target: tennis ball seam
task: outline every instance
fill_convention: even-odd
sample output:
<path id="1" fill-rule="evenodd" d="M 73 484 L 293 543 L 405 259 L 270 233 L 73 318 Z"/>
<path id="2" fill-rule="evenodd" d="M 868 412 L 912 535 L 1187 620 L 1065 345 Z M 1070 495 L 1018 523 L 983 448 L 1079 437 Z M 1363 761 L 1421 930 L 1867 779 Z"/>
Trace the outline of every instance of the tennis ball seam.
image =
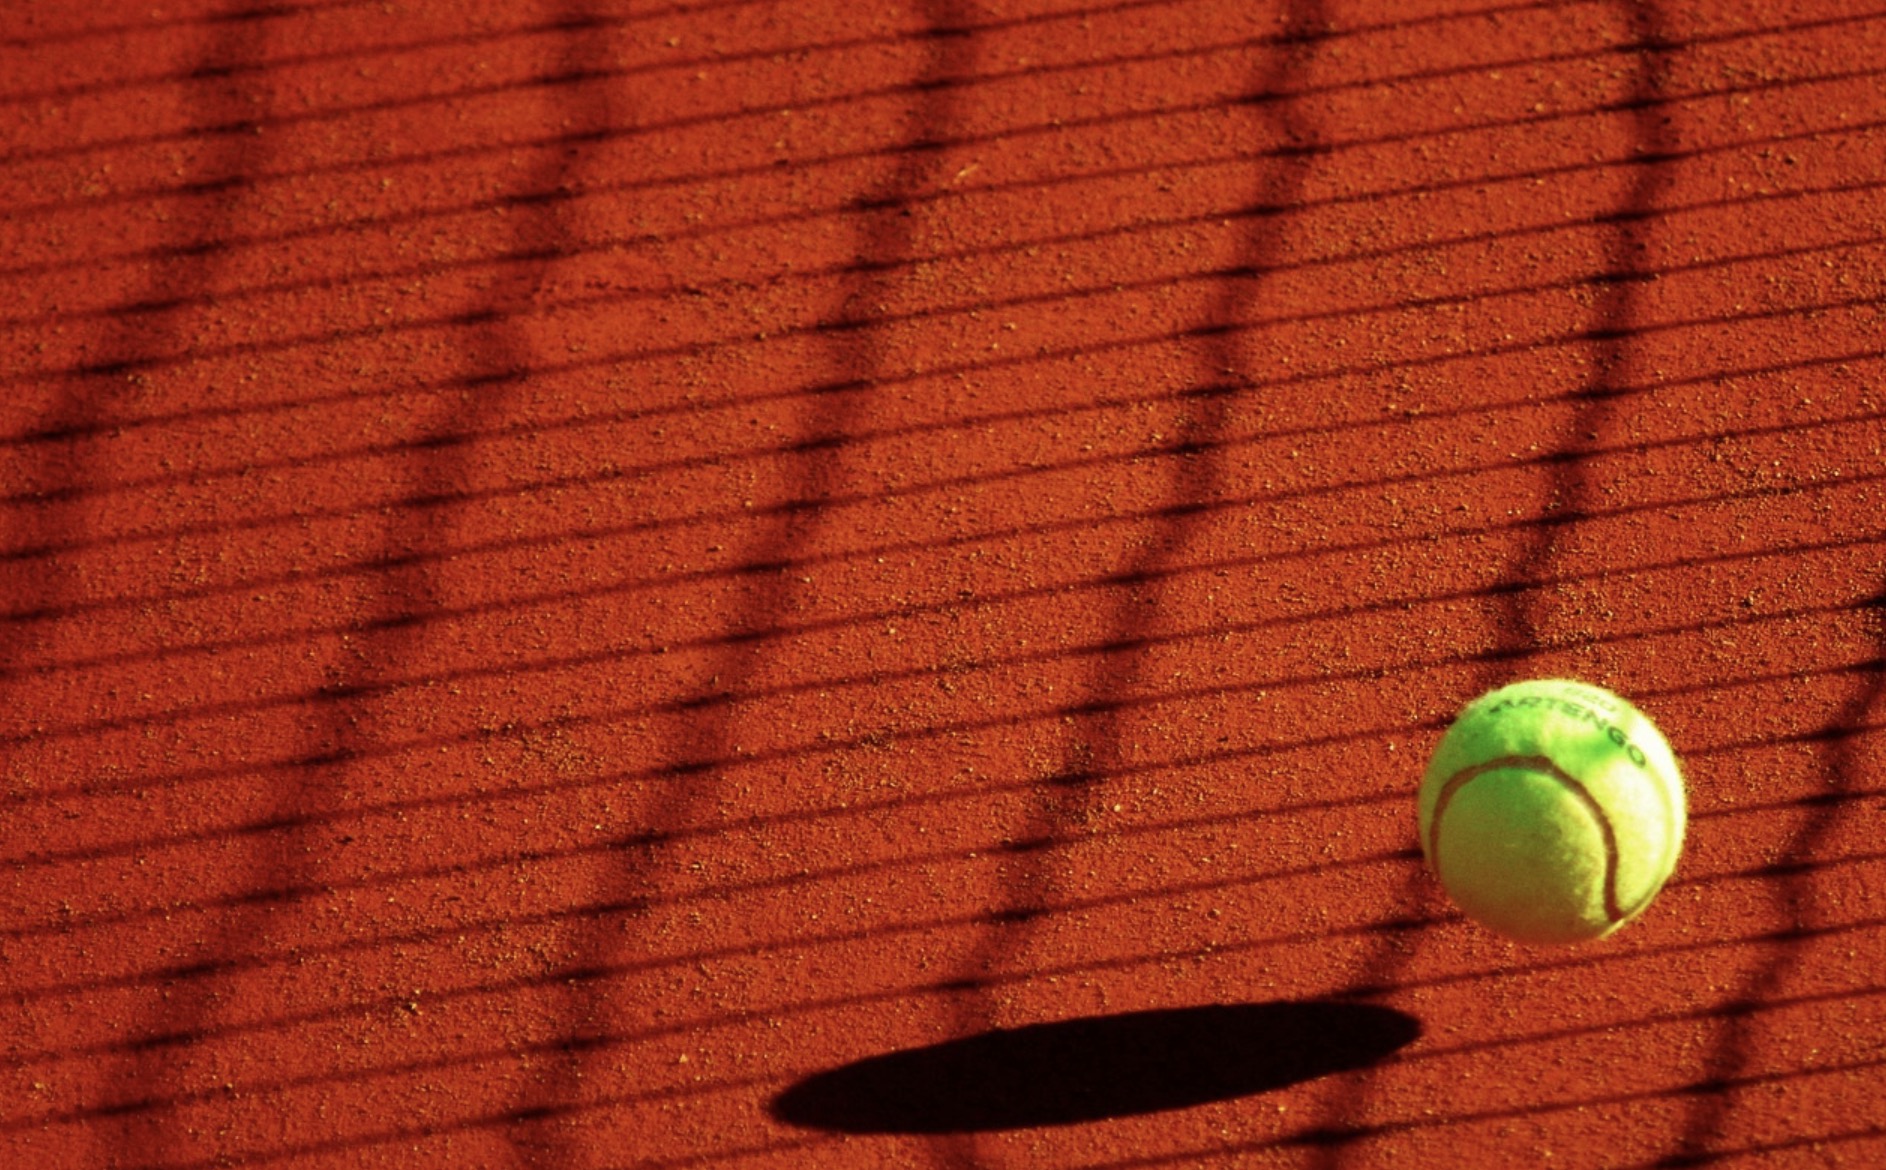
<path id="1" fill-rule="evenodd" d="M 1441 872 L 1441 834 L 1445 811 L 1455 794 L 1469 782 L 1488 772 L 1503 770 L 1520 770 L 1542 775 L 1559 783 L 1590 813 L 1599 830 L 1605 854 L 1603 889 L 1604 910 L 1608 921 L 1615 925 L 1627 919 L 1642 906 L 1625 909 L 1620 905 L 1617 888 L 1619 853 L 1615 831 L 1603 808 L 1581 781 L 1568 773 L 1547 756 L 1504 756 L 1460 769 L 1450 776 L 1437 795 L 1430 819 L 1428 849 L 1430 862 L 1437 873 Z"/>

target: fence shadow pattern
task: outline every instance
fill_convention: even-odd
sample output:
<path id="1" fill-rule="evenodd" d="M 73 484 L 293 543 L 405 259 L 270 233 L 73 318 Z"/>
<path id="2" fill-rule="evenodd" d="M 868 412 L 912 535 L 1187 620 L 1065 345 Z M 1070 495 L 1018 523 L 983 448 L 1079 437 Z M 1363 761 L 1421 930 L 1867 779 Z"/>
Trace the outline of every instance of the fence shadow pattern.
<path id="1" fill-rule="evenodd" d="M 1825 2 L 1701 14 L 1616 0 L 1435 6 L 1205 3 L 622 6 L 551 0 L 471 18 L 452 5 L 262 4 L 40 13 L 1 41 L 0 266 L 18 292 L 0 319 L 0 665 L 8 1098 L 0 1138 L 7 1163 L 179 1167 L 360 1164 L 1194 1166 L 1256 1155 L 1325 1168 L 1450 1157 L 1661 1166 L 1881 1148 L 1882 858 L 1867 816 L 1886 792 L 1886 527 L 1880 456 L 1886 14 Z M 1688 855 L 1656 910 L 1610 943 L 1569 952 L 1511 949 L 1457 918 L 1419 867 L 1410 794 L 1425 750 L 1460 701 L 1522 674 L 1578 674 L 1631 693 L 1663 722 L 1689 769 L 1695 817 Z"/>

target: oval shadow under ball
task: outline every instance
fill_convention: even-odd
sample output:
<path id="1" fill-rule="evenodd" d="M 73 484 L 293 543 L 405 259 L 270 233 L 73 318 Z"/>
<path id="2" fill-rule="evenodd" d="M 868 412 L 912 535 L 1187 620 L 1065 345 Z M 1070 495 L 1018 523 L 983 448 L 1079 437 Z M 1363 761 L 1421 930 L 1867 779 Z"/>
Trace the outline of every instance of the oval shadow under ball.
<path id="1" fill-rule="evenodd" d="M 1405 1013 L 1379 1006 L 1325 1001 L 1216 1005 L 1081 1018 L 988 1032 L 928 1046 L 873 1056 L 810 1076 L 780 1093 L 770 1104 L 772 1116 L 789 1124 L 838 1132 L 938 1134 L 1064 1125 L 1171 1110 L 1249 1095 L 1375 1064 L 1420 1036 L 1420 1022 Z"/>

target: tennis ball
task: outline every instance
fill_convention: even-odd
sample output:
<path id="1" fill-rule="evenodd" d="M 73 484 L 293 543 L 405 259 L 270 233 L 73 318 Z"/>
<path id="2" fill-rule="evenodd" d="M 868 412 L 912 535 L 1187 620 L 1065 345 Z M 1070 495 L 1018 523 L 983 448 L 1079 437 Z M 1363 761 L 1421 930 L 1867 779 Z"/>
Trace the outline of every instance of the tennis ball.
<path id="1" fill-rule="evenodd" d="M 1568 943 L 1604 937 L 1642 912 L 1670 876 L 1680 852 L 1686 819 L 1684 786 L 1672 750 L 1651 721 L 1624 699 L 1601 688 L 1565 679 L 1517 681 L 1469 703 L 1443 736 L 1425 772 L 1417 798 L 1420 842 L 1428 862 L 1451 897 L 1471 918 L 1519 942 Z"/>

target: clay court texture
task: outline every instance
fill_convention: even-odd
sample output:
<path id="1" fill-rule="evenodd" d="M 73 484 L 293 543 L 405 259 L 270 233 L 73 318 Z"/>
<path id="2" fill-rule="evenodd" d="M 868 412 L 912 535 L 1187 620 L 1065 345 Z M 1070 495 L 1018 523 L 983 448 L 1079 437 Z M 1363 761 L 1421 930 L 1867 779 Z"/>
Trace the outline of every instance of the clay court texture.
<path id="1" fill-rule="evenodd" d="M 8 4 L 0 64 L 0 1165 L 22 1168 L 1577 1167 L 1886 1166 L 1886 8 L 1871 1 L 953 0 Z M 1537 675 L 1581 678 L 1628 695 L 1665 730 L 1685 768 L 1693 819 L 1675 876 L 1640 921 L 1585 947 L 1518 947 L 1462 918 L 1421 862 L 1413 794 L 1441 729 L 1477 693 Z"/>

